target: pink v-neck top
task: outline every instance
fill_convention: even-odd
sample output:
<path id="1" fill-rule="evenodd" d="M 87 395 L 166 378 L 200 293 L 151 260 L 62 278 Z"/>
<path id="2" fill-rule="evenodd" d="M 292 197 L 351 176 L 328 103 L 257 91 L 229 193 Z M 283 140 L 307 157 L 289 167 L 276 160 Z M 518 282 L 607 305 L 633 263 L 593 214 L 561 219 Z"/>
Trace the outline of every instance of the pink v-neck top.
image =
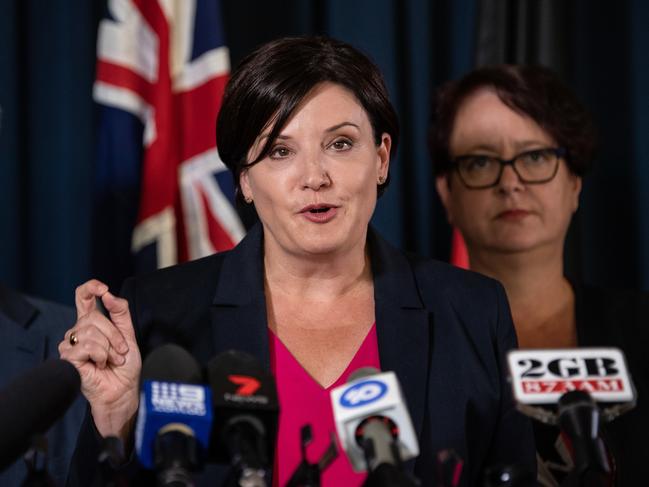
<path id="1" fill-rule="evenodd" d="M 355 473 L 337 438 L 330 398 L 331 390 L 346 383 L 349 375 L 359 368 L 364 367 L 380 368 L 376 328 L 374 324 L 346 369 L 331 387 L 324 388 L 309 375 L 274 333 L 270 332 L 271 366 L 276 380 L 280 410 L 274 472 L 274 487 L 284 487 L 302 460 L 300 449 L 300 430 L 304 424 L 311 424 L 313 435 L 313 441 L 307 448 L 307 460 L 312 463 L 317 462 L 329 446 L 332 431 L 338 443 L 339 455 L 322 474 L 322 487 L 360 486 L 366 478 L 366 473 Z"/>

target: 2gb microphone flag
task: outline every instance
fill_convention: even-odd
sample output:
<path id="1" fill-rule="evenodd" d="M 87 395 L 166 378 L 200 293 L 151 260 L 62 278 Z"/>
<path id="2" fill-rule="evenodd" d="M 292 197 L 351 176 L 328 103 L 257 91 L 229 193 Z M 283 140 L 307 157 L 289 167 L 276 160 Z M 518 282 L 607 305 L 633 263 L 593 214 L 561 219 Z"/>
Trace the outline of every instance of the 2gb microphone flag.
<path id="1" fill-rule="evenodd" d="M 234 186 L 231 176 L 218 156 L 215 140 L 215 122 L 230 69 L 228 49 L 225 45 L 219 0 L 109 0 L 98 34 L 96 79 L 93 96 L 100 105 L 96 181 L 95 244 L 99 246 L 100 257 L 118 267 L 125 257 L 110 254 L 120 250 L 137 256 L 132 270 L 142 271 L 163 267 L 231 248 L 243 237 L 244 229 L 234 207 Z M 124 232 L 132 232 L 124 244 Z"/>

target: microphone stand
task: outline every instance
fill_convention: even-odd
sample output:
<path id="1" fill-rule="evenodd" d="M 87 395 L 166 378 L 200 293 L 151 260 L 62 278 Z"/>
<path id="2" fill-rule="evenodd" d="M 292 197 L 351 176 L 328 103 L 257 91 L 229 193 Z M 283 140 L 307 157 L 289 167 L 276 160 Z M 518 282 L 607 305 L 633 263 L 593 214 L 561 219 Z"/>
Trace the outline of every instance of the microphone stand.
<path id="1" fill-rule="evenodd" d="M 294 473 L 289 480 L 285 487 L 320 487 L 321 483 L 321 474 L 337 457 L 339 453 L 334 435 L 332 433 L 329 446 L 325 452 L 317 463 L 309 463 L 307 459 L 306 449 L 313 439 L 311 426 L 307 424 L 301 428 L 301 451 L 302 461 Z"/>
<path id="2" fill-rule="evenodd" d="M 604 444 L 599 435 L 600 412 L 593 398 L 587 393 L 583 391 L 571 391 L 566 393 L 559 399 L 558 410 L 560 428 L 570 439 L 574 453 L 574 468 L 561 484 L 562 487 L 605 487 L 611 484 L 610 477 L 611 471 Z"/>
<path id="3" fill-rule="evenodd" d="M 55 487 L 55 483 L 47 471 L 48 448 L 47 439 L 44 435 L 37 435 L 32 438 L 32 445 L 23 457 L 27 467 L 27 474 L 20 487 Z"/>
<path id="4" fill-rule="evenodd" d="M 378 456 L 375 442 L 372 437 L 368 437 L 363 440 L 361 445 L 364 452 L 368 471 L 368 475 L 362 487 L 420 487 L 420 482 L 404 471 L 399 446 L 398 439 L 393 437 L 380 423 L 374 432 L 379 434 L 375 436 L 382 436 L 384 440 L 388 439 L 387 444 L 392 461 L 387 460 L 386 453 L 383 448 Z M 372 429 L 371 423 L 367 423 L 366 430 Z M 379 461 L 378 465 L 374 465 Z"/>

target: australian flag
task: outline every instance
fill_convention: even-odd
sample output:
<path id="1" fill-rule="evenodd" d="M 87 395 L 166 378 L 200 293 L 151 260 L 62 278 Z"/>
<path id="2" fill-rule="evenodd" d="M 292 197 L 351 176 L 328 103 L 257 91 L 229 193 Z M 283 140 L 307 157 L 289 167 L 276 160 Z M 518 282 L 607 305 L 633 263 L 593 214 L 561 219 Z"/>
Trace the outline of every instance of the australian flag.
<path id="1" fill-rule="evenodd" d="M 228 49 L 225 45 L 219 0 L 108 0 L 107 11 L 99 26 L 94 98 L 100 106 L 94 228 L 94 264 L 96 276 L 116 286 L 126 275 L 167 266 L 231 248 L 243 237 L 244 229 L 234 207 L 234 186 L 231 176 L 219 158 L 215 142 L 215 122 L 230 69 Z"/>

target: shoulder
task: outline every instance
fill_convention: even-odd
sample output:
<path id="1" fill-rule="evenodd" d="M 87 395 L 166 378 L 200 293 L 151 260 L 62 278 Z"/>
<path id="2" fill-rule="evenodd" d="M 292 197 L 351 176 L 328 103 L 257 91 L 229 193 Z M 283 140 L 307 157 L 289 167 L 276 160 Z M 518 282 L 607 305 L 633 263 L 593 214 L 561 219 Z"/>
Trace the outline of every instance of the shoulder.
<path id="1" fill-rule="evenodd" d="M 591 336 L 623 336 L 635 342 L 640 341 L 645 345 L 649 345 L 649 328 L 646 324 L 649 320 L 649 293 L 637 290 L 604 288 L 579 284 L 574 286 L 578 310 L 578 325 L 585 334 Z"/>
<path id="2" fill-rule="evenodd" d="M 441 306 L 449 307 L 456 316 L 461 317 L 466 324 L 473 324 L 482 328 L 486 320 L 495 324 L 505 315 L 508 319 L 510 313 L 504 289 L 498 281 L 473 271 L 462 269 L 447 263 L 411 254 L 405 254 L 415 278 L 420 295 L 427 308 L 437 309 Z"/>
<path id="3" fill-rule="evenodd" d="M 585 305 L 598 305 L 606 308 L 624 312 L 624 314 L 636 314 L 640 313 L 646 316 L 649 314 L 649 293 L 642 291 L 630 289 L 622 289 L 606 288 L 580 284 L 575 286 L 577 293 L 583 295 Z"/>
<path id="4" fill-rule="evenodd" d="M 411 273 L 417 284 L 417 288 L 420 293 L 424 293 L 422 297 L 438 299 L 452 299 L 459 302 L 476 299 L 480 300 L 484 299 L 489 300 L 493 299 L 495 293 L 502 292 L 502 287 L 498 281 L 472 271 L 459 268 L 450 264 L 408 252 L 401 251 L 382 238 L 376 231 L 371 230 L 369 236 L 370 245 L 373 261 L 377 260 L 380 262 L 373 262 L 373 268 L 390 274 L 392 279 L 407 279 L 406 274 Z"/>
<path id="5" fill-rule="evenodd" d="M 76 312 L 72 307 L 49 301 L 29 296 L 24 296 L 27 302 L 28 302 L 38 311 L 37 320 L 45 320 L 53 326 L 68 328 L 73 325 L 76 320 Z"/>
<path id="6" fill-rule="evenodd" d="M 502 285 L 497 281 L 477 273 L 459 268 L 439 261 L 400 251 L 381 238 L 375 231 L 369 235 L 373 269 L 375 273 L 375 293 L 378 297 L 397 300 L 409 307 L 421 306 L 431 313 L 435 321 L 443 324 L 446 331 L 457 330 L 472 337 L 479 341 L 483 338 L 493 338 L 497 335 L 508 336 L 513 335 L 509 308 Z"/>
<path id="7" fill-rule="evenodd" d="M 187 291 L 198 288 L 204 288 L 207 282 L 214 282 L 214 276 L 219 274 L 223 261 L 227 256 L 229 252 L 223 252 L 199 259 L 157 270 L 149 273 L 128 278 L 125 282 L 123 292 L 131 292 L 137 289 L 137 293 L 145 293 L 160 297 L 166 294 L 172 294 L 176 296 L 178 292 Z"/>
<path id="8" fill-rule="evenodd" d="M 7 287 L 0 285 L 0 317 L 3 322 L 9 322 L 14 323 L 18 326 L 25 328 L 35 326 L 40 326 L 41 323 L 47 323 L 49 328 L 68 327 L 75 322 L 75 312 L 73 308 L 60 304 L 42 299 L 29 296 Z"/>
<path id="9" fill-rule="evenodd" d="M 229 283 L 232 288 L 252 277 L 261 275 L 262 248 L 263 234 L 259 225 L 255 225 L 241 242 L 231 250 L 221 252 L 202 258 L 155 271 L 149 274 L 143 275 L 128 279 L 125 284 L 122 292 L 128 295 L 134 290 L 138 290 L 138 295 L 146 295 L 153 296 L 158 300 L 168 295 L 173 295 L 175 299 L 181 299 L 190 294 L 198 292 L 201 297 L 210 292 L 213 297 L 218 287 Z"/>
<path id="10" fill-rule="evenodd" d="M 423 290 L 429 292 L 443 290 L 446 298 L 458 302 L 491 301 L 502 294 L 502 285 L 496 280 L 473 271 L 462 269 L 440 261 L 413 256 L 409 257 L 413 270 Z"/>

